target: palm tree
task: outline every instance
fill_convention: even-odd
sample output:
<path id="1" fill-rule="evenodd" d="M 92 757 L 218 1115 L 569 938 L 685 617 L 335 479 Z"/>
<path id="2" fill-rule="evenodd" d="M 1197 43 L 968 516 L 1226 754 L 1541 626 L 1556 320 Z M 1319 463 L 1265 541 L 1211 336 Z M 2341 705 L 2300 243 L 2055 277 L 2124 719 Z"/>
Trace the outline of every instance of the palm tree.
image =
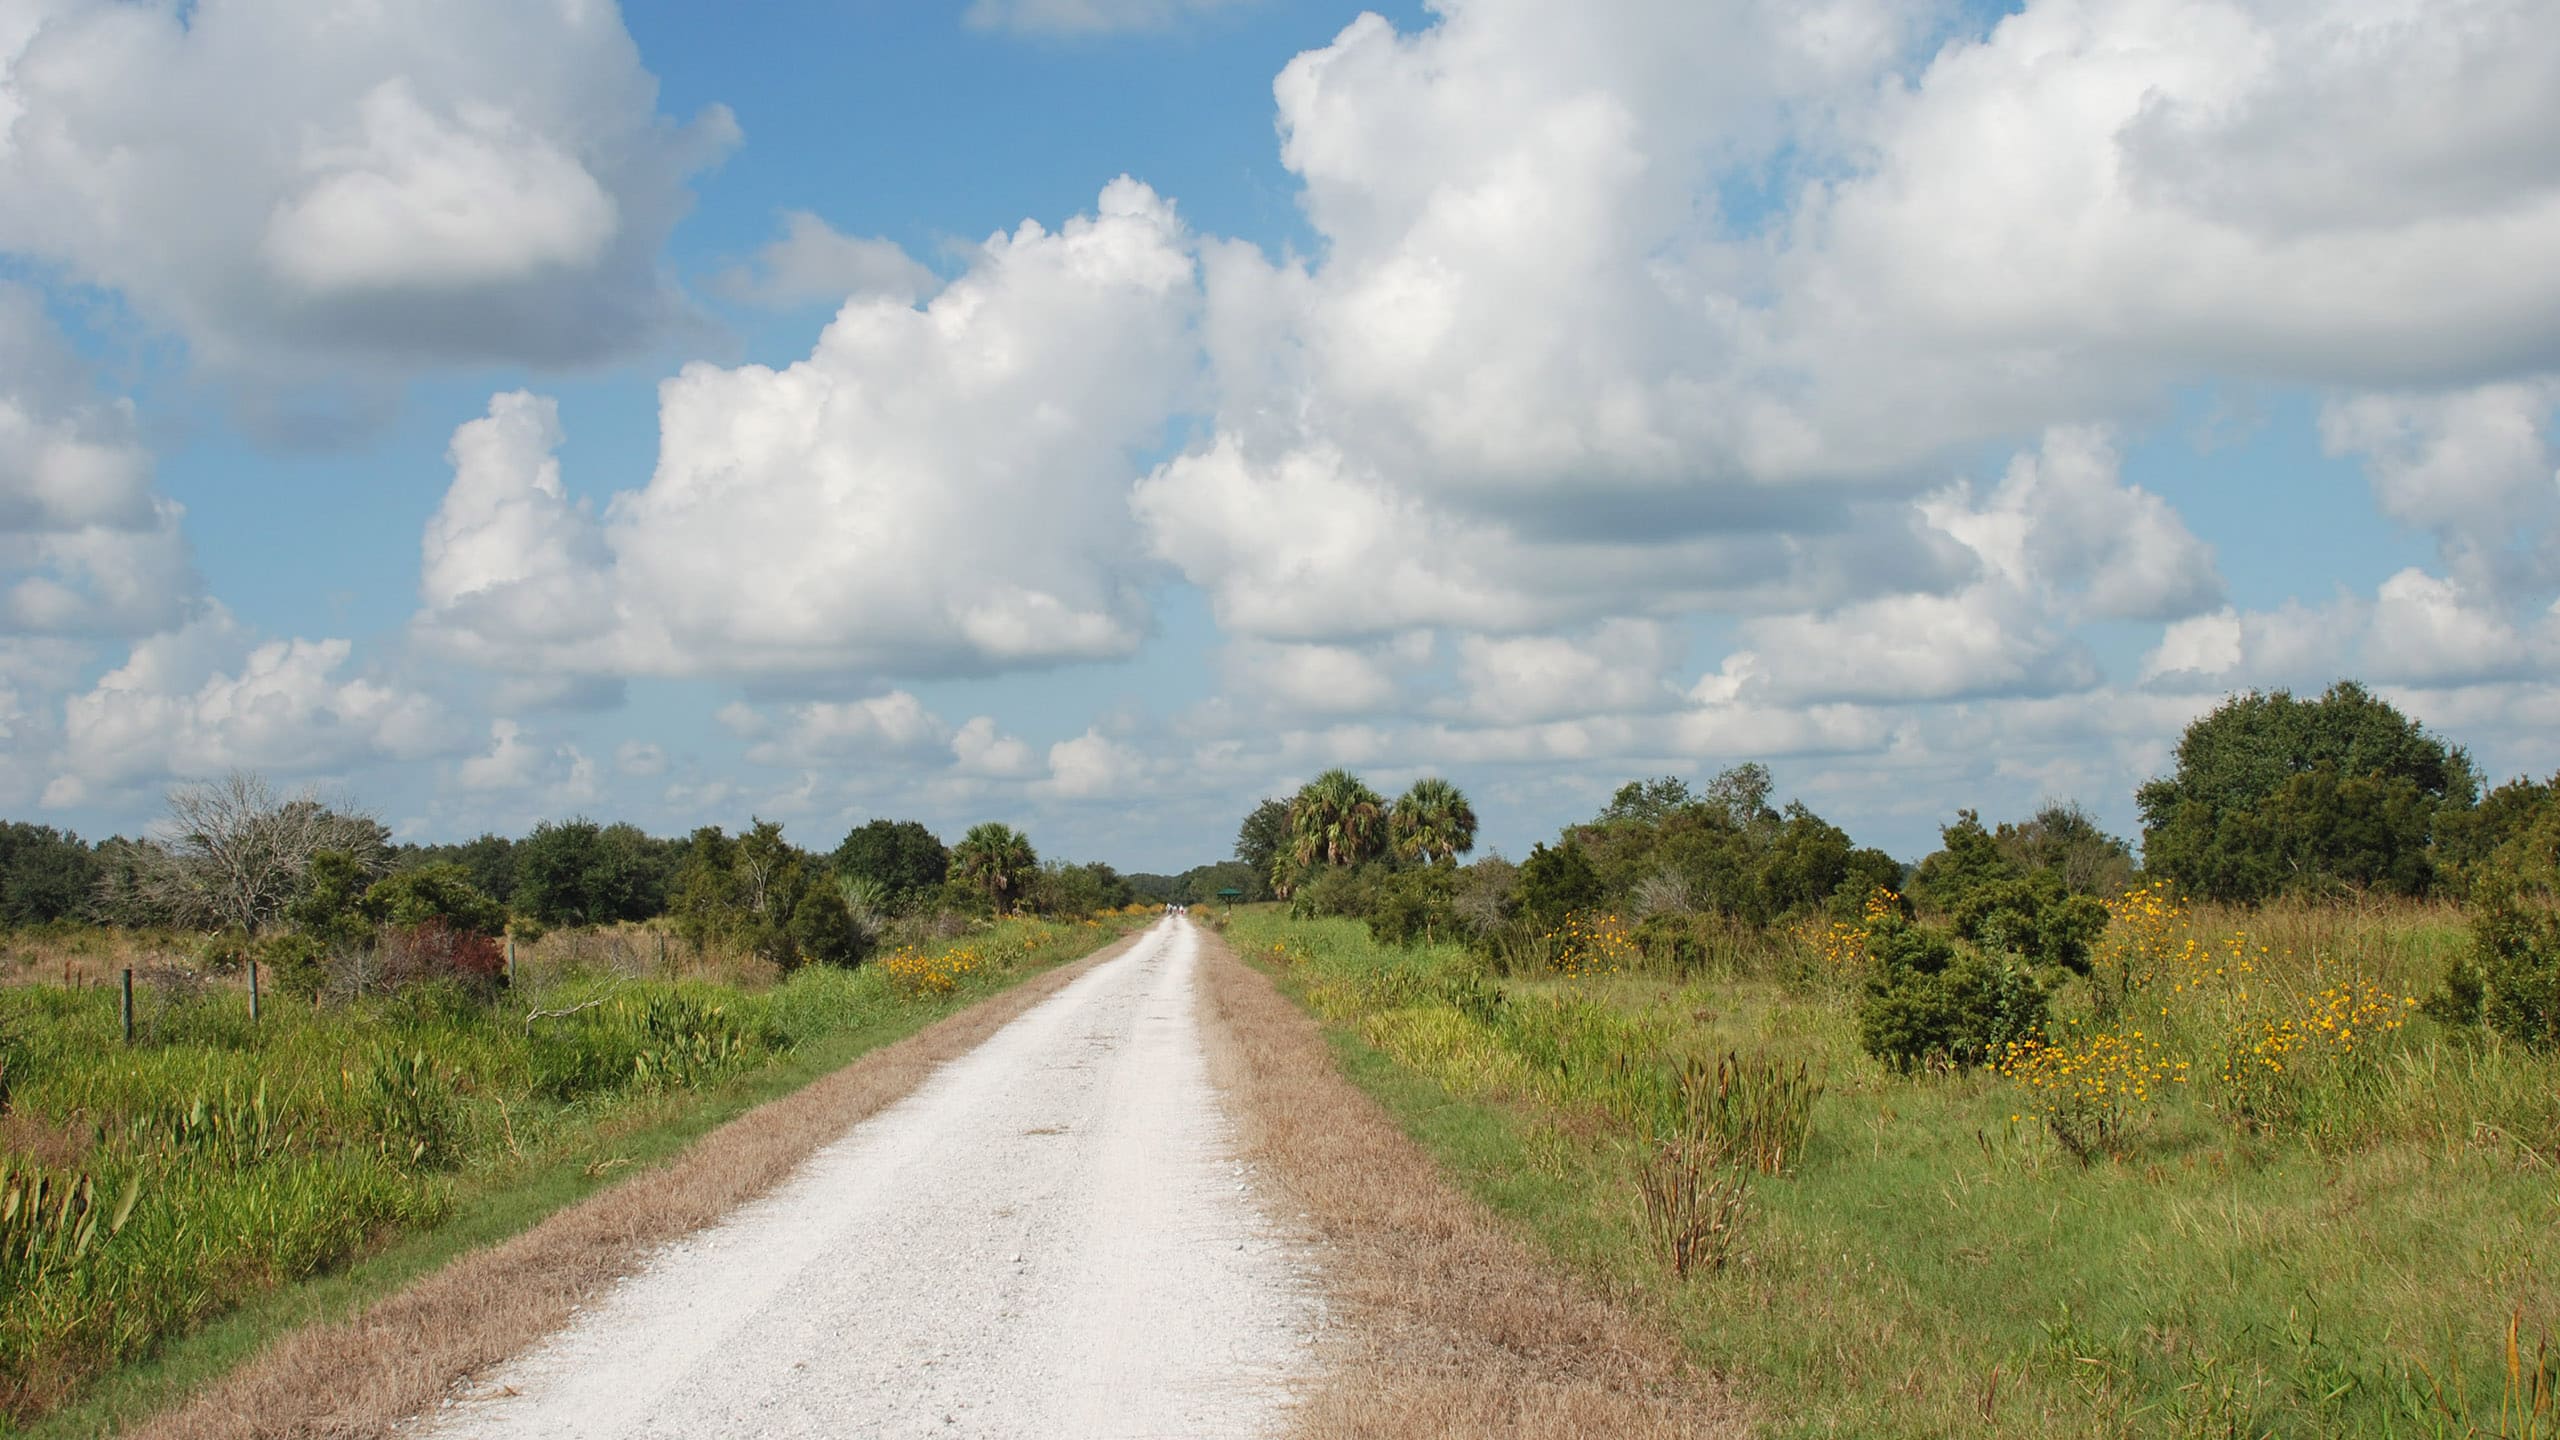
<path id="1" fill-rule="evenodd" d="M 999 822 L 986 822 L 972 827 L 951 852 L 951 874 L 987 893 L 997 914 L 1005 914 L 1019 894 L 1026 877 L 1037 867 L 1037 856 L 1026 836 Z"/>
<path id="2" fill-rule="evenodd" d="M 1386 806 L 1381 796 L 1347 770 L 1338 768 L 1324 772 L 1301 788 L 1289 807 L 1291 853 L 1302 870 L 1319 864 L 1356 865 L 1386 851 Z"/>
<path id="3" fill-rule="evenodd" d="M 1449 781 L 1435 776 L 1417 780 L 1393 805 L 1389 822 L 1396 852 L 1401 857 L 1417 861 L 1450 860 L 1471 851 L 1478 822 L 1465 795 Z"/>

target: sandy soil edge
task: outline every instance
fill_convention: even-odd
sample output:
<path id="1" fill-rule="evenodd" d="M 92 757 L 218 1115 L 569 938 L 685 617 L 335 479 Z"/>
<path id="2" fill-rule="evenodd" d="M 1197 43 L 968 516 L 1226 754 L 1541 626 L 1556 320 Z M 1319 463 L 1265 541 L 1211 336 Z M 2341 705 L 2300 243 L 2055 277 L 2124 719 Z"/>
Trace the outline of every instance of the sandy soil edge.
<path id="1" fill-rule="evenodd" d="M 1204 927 L 1200 997 L 1212 1076 L 1230 1096 L 1246 1152 L 1260 1169 L 1282 1216 L 1301 1215 L 1334 1316 L 1322 1352 L 1323 1368 L 1296 1411 L 1297 1433 L 1312 1440 L 1352 1437 L 1730 1437 L 1750 1431 L 1742 1405 L 1689 1367 L 1674 1342 L 1564 1273 L 1457 1190 L 1383 1109 L 1340 1074 L 1314 1020 Z"/>

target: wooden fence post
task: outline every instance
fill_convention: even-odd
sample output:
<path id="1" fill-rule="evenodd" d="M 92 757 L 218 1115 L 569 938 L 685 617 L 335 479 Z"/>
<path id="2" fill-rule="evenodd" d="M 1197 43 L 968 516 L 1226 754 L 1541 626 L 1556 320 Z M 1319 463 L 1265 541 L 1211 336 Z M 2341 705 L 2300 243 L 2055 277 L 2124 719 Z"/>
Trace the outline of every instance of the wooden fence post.
<path id="1" fill-rule="evenodd" d="M 135 1032 L 134 995 L 133 991 L 134 971 L 129 966 L 121 971 L 120 1016 L 124 1043 L 129 1046 L 134 1042 Z"/>
<path id="2" fill-rule="evenodd" d="M 253 959 L 249 963 L 249 1015 L 253 1025 L 259 1024 L 261 1011 L 261 995 L 259 962 Z"/>
<path id="3" fill-rule="evenodd" d="M 517 950 L 516 939 L 511 932 L 505 938 L 505 960 L 507 985 L 511 991 L 516 987 L 517 977 Z"/>

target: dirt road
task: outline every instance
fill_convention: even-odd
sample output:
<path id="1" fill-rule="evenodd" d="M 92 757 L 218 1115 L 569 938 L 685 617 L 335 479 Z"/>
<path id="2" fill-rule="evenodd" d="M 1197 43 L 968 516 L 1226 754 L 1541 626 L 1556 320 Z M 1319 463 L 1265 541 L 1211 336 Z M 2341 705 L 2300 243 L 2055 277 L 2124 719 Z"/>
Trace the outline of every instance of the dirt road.
<path id="1" fill-rule="evenodd" d="M 812 1159 L 788 1184 L 665 1252 L 564 1330 L 417 1427 L 438 1440 L 529 1437 L 1246 1436 L 1273 1432 L 1309 1354 L 1318 1307 L 1296 1252 L 1262 1211 L 1232 1150 L 1228 1121 L 1204 1068 L 1195 995 L 1196 931 L 1170 919 Z"/>

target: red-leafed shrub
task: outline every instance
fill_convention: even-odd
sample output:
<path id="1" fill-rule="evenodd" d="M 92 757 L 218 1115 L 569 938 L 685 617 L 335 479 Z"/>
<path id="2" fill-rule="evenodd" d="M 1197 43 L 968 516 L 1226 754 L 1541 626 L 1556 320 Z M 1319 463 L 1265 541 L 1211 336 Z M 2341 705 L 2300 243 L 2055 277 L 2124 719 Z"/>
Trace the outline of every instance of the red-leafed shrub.
<path id="1" fill-rule="evenodd" d="M 415 924 L 388 926 L 383 930 L 374 968 L 384 989 L 420 981 L 453 978 L 484 985 L 495 983 L 505 972 L 504 954 L 497 941 L 488 935 L 455 927 L 441 918 L 430 918 Z"/>

